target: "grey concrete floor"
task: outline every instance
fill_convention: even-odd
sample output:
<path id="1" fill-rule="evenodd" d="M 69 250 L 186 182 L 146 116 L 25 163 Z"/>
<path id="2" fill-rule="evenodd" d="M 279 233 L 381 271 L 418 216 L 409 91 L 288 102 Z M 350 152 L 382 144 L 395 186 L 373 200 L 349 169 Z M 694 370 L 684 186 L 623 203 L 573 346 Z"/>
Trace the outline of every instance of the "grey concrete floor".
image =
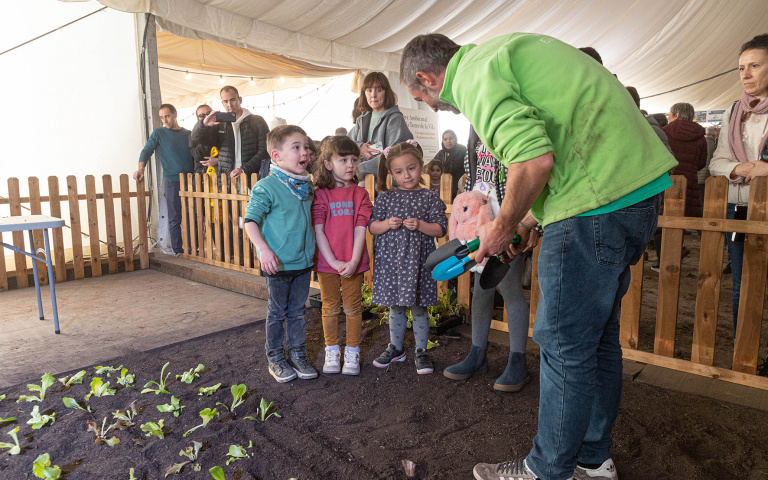
<path id="1" fill-rule="evenodd" d="M 151 270 L 144 270 L 56 284 L 56 289 L 61 335 L 54 334 L 52 310 L 48 287 L 43 285 L 42 297 L 45 320 L 39 320 L 35 288 L 29 288 L 0 292 L 0 388 L 39 379 L 46 372 L 55 374 L 79 368 L 138 351 L 144 351 L 266 318 L 266 301 Z"/>

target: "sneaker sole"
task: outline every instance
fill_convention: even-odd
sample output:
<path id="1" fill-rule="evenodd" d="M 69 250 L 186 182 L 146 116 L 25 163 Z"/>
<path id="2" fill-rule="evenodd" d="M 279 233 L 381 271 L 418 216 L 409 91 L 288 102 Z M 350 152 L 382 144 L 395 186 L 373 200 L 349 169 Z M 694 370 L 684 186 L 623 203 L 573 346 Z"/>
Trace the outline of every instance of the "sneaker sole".
<path id="1" fill-rule="evenodd" d="M 388 367 L 391 363 L 396 362 L 401 362 L 405 361 L 405 356 L 406 358 L 405 352 L 399 356 L 393 358 L 389 363 L 383 364 L 378 363 L 377 360 L 372 361 L 373 365 L 379 368 L 384 368 Z"/>
<path id="2" fill-rule="evenodd" d="M 523 389 L 525 385 L 530 382 L 531 377 L 530 375 L 519 384 L 515 385 L 506 385 L 495 383 L 493 389 L 498 391 L 507 392 L 517 392 Z"/>
<path id="3" fill-rule="evenodd" d="M 341 371 L 341 369 L 328 370 L 324 367 L 322 371 L 325 374 L 339 374 Z"/>
<path id="4" fill-rule="evenodd" d="M 342 370 L 341 374 L 348 375 L 356 376 L 360 374 L 360 370 L 359 369 L 356 371 Z"/>
<path id="5" fill-rule="evenodd" d="M 428 369 L 417 369 L 417 374 L 421 374 L 419 375 L 426 374 L 430 374 L 434 372 L 434 368 L 430 368 Z"/>
<path id="6" fill-rule="evenodd" d="M 449 372 L 446 370 L 443 371 L 444 376 L 450 379 L 455 380 L 466 380 L 476 373 L 483 373 L 487 371 L 487 367 L 485 367 L 474 371 L 474 372 L 467 374 L 456 374 Z"/>
<path id="7" fill-rule="evenodd" d="M 270 373 L 273 377 L 278 383 L 286 383 L 293 380 L 297 378 L 297 376 L 295 373 L 291 376 L 285 377 L 279 377 L 274 373 L 270 370 Z"/>
<path id="8" fill-rule="evenodd" d="M 298 378 L 303 380 L 314 379 L 318 377 L 318 373 L 316 372 L 312 374 L 302 373 L 301 373 L 297 370 L 294 367 L 294 371 L 298 377 Z"/>

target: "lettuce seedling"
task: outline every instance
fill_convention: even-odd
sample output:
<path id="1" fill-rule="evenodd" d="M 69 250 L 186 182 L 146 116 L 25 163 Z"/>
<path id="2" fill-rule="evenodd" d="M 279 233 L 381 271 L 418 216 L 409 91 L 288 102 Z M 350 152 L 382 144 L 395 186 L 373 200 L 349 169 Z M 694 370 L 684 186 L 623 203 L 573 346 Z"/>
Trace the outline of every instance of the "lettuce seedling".
<path id="1" fill-rule="evenodd" d="M 0 401 L 4 400 L 6 397 L 6 395 L 4 394 L 2 395 L 0 395 Z"/>
<path id="2" fill-rule="evenodd" d="M 205 368 L 203 364 L 200 364 L 195 368 L 185 372 L 181 375 L 176 375 L 176 379 L 180 379 L 181 381 L 186 383 L 190 385 L 195 378 L 200 376 L 199 373 L 201 371 Z"/>
<path id="3" fill-rule="evenodd" d="M 50 415 L 44 415 L 39 412 L 39 406 L 35 405 L 31 414 L 31 419 L 26 423 L 32 425 L 32 429 L 39 429 L 46 425 L 50 420 L 51 426 L 55 421 L 55 412 Z"/>
<path id="4" fill-rule="evenodd" d="M 152 435 L 156 435 L 160 439 L 164 439 L 163 426 L 164 428 L 164 422 L 161 418 L 157 423 L 152 422 L 148 422 L 140 426 L 140 430 L 148 432 L 144 435 L 148 437 Z"/>
<path id="5" fill-rule="evenodd" d="M 195 461 L 198 457 L 199 452 L 202 446 L 202 443 L 197 441 L 193 441 L 193 446 L 189 447 L 179 452 L 179 455 L 187 457 L 189 460 L 181 463 L 175 464 L 165 469 L 165 477 L 166 477 L 172 474 L 177 474 L 182 471 L 183 467 Z"/>
<path id="6" fill-rule="evenodd" d="M 129 476 L 130 476 L 129 480 L 139 480 L 134 475 L 134 468 L 130 468 L 129 471 Z"/>
<path id="7" fill-rule="evenodd" d="M 8 453 L 12 455 L 16 455 L 21 453 L 21 448 L 17 437 L 17 433 L 21 427 L 17 426 L 7 434 L 11 436 L 15 443 L 10 443 L 0 442 L 0 449 L 4 449 L 6 448 L 10 449 Z"/>
<path id="8" fill-rule="evenodd" d="M 112 373 L 120 371 L 123 367 L 123 365 L 121 365 L 117 367 L 105 366 L 98 366 L 94 367 L 95 369 L 95 374 L 98 375 L 106 374 L 107 377 L 110 377 Z"/>
<path id="9" fill-rule="evenodd" d="M 141 392 L 142 394 L 152 392 L 154 392 L 156 395 L 162 393 L 171 394 L 166 388 L 165 382 L 170 375 L 170 371 L 165 377 L 163 375 L 170 362 L 168 362 L 162 367 L 160 377 L 160 382 L 151 381 L 146 384 Z M 150 388 L 153 384 L 157 386 L 157 388 Z"/>
<path id="10" fill-rule="evenodd" d="M 117 383 L 126 387 L 133 387 L 135 380 L 135 374 L 128 374 L 128 369 L 124 367 L 121 371 L 121 375 L 116 380 Z"/>
<path id="11" fill-rule="evenodd" d="M 215 385 L 210 387 L 200 387 L 199 391 L 199 395 L 202 396 L 202 395 L 209 396 L 214 394 L 218 389 L 221 385 L 221 383 L 219 383 Z"/>
<path id="12" fill-rule="evenodd" d="M 172 396 L 170 404 L 158 405 L 157 407 L 158 411 L 166 413 L 173 413 L 174 417 L 178 417 L 183 410 L 184 406 L 180 406 L 179 401 L 175 396 Z"/>
<path id="13" fill-rule="evenodd" d="M 49 454 L 45 453 L 37 457 L 33 464 L 33 473 L 36 477 L 48 480 L 58 480 L 62 473 L 60 468 L 55 464 L 52 468 Z"/>
<path id="14" fill-rule="evenodd" d="M 229 457 L 226 462 L 226 466 L 239 459 L 248 458 L 252 456 L 248 454 L 245 448 L 239 445 L 230 445 L 227 455 Z M 249 444 L 249 448 L 253 448 L 252 440 Z"/>
<path id="15" fill-rule="evenodd" d="M 0 417 L 0 423 L 10 422 L 11 421 L 16 420 L 17 417 L 11 417 L 4 419 Z"/>
<path id="16" fill-rule="evenodd" d="M 59 378 L 58 381 L 62 383 L 64 387 L 64 389 L 68 389 L 71 385 L 78 384 L 82 384 L 86 374 L 86 370 L 82 370 L 71 376 L 67 376 Z"/>
<path id="17" fill-rule="evenodd" d="M 89 412 L 91 412 L 91 407 L 86 402 L 86 408 L 82 407 L 79 403 L 78 401 L 73 398 L 69 397 L 64 397 L 62 400 L 64 404 L 67 408 L 71 408 L 78 409 Z"/>
<path id="18" fill-rule="evenodd" d="M 117 419 L 116 424 L 117 428 L 121 430 L 125 430 L 132 426 L 136 425 L 135 424 L 134 420 L 137 415 L 137 411 L 135 407 L 136 401 L 133 401 L 124 412 L 118 410 L 113 413 L 113 418 Z"/>
<path id="19" fill-rule="evenodd" d="M 91 391 L 85 396 L 86 400 L 93 396 L 101 397 L 104 396 L 111 396 L 115 395 L 116 389 L 109 389 L 110 382 L 103 383 L 103 379 L 96 377 L 91 380 Z"/>
<path id="20" fill-rule="evenodd" d="M 220 466 L 215 466 L 209 469 L 210 476 L 211 475 L 214 479 L 215 480 L 226 480 L 223 470 Z"/>
<path id="21" fill-rule="evenodd" d="M 117 427 L 117 422 L 112 424 L 108 426 L 106 424 L 107 419 L 108 418 L 104 417 L 101 428 L 99 429 L 96 423 L 91 421 L 87 421 L 88 427 L 87 431 L 92 431 L 96 434 L 95 445 L 103 442 L 110 446 L 114 446 L 120 443 L 120 439 L 117 437 L 113 437 L 107 438 L 106 436 L 109 432 Z"/>
<path id="22" fill-rule="evenodd" d="M 267 404 L 265 398 L 261 398 L 260 406 L 257 412 L 258 418 L 251 416 L 245 417 L 245 419 L 264 422 L 265 421 L 272 416 L 275 416 L 282 419 L 282 416 L 276 412 L 268 413 L 274 406 L 274 401 Z"/>
<path id="23" fill-rule="evenodd" d="M 232 385 L 230 389 L 233 397 L 233 401 L 230 407 L 221 402 L 217 402 L 217 405 L 221 405 L 228 409 L 232 413 L 236 407 L 240 405 L 246 401 L 242 398 L 246 392 L 247 388 L 245 384 L 241 384 L 239 385 Z"/>
<path id="24" fill-rule="evenodd" d="M 40 392 L 39 396 L 35 396 L 31 395 L 30 396 L 24 395 L 19 396 L 17 403 L 19 403 L 23 400 L 29 402 L 36 401 L 40 402 L 44 399 L 47 388 L 55 383 L 55 378 L 49 373 L 47 373 L 42 376 L 41 381 L 41 385 L 29 384 L 27 386 L 30 391 L 35 392 Z"/>
<path id="25" fill-rule="evenodd" d="M 218 413 L 216 409 L 211 410 L 210 408 L 206 408 L 199 413 L 200 417 L 203 419 L 203 423 L 189 430 L 183 434 L 183 437 L 186 437 L 188 434 L 197 429 L 206 427 L 207 425 Z"/>

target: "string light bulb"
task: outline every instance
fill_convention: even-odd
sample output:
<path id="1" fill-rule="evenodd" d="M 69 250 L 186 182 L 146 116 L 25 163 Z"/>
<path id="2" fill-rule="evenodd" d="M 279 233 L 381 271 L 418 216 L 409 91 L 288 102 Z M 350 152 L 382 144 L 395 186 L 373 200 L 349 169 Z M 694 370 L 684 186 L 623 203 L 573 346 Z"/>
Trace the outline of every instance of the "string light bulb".
<path id="1" fill-rule="evenodd" d="M 280 84 L 285 83 L 285 79 L 284 77 L 280 77 L 279 80 L 279 82 L 282 83 Z"/>
<path id="2" fill-rule="evenodd" d="M 255 85 L 255 82 L 254 77 L 250 77 L 250 85 Z"/>
<path id="3" fill-rule="evenodd" d="M 224 79 L 223 75 L 220 75 L 219 79 L 219 83 L 222 84 L 224 83 Z"/>
<path id="4" fill-rule="evenodd" d="M 185 76 L 186 79 L 189 80 L 193 77 L 192 76 L 189 71 L 186 71 Z"/>

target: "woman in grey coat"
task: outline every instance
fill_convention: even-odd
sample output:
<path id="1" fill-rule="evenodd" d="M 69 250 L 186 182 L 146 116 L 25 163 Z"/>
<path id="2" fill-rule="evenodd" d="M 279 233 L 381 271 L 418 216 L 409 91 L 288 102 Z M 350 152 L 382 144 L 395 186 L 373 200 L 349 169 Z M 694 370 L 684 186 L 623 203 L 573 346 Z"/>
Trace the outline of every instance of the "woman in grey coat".
<path id="1" fill-rule="evenodd" d="M 354 126 L 348 135 L 360 147 L 361 153 L 359 161 L 359 176 L 362 184 L 366 175 L 371 174 L 376 176 L 381 152 L 386 148 L 409 139 L 413 139 L 413 135 L 407 125 L 403 115 L 397 106 L 397 96 L 392 90 L 386 75 L 380 72 L 371 72 L 365 77 L 358 102 L 358 106 L 363 112 L 357 119 Z"/>

